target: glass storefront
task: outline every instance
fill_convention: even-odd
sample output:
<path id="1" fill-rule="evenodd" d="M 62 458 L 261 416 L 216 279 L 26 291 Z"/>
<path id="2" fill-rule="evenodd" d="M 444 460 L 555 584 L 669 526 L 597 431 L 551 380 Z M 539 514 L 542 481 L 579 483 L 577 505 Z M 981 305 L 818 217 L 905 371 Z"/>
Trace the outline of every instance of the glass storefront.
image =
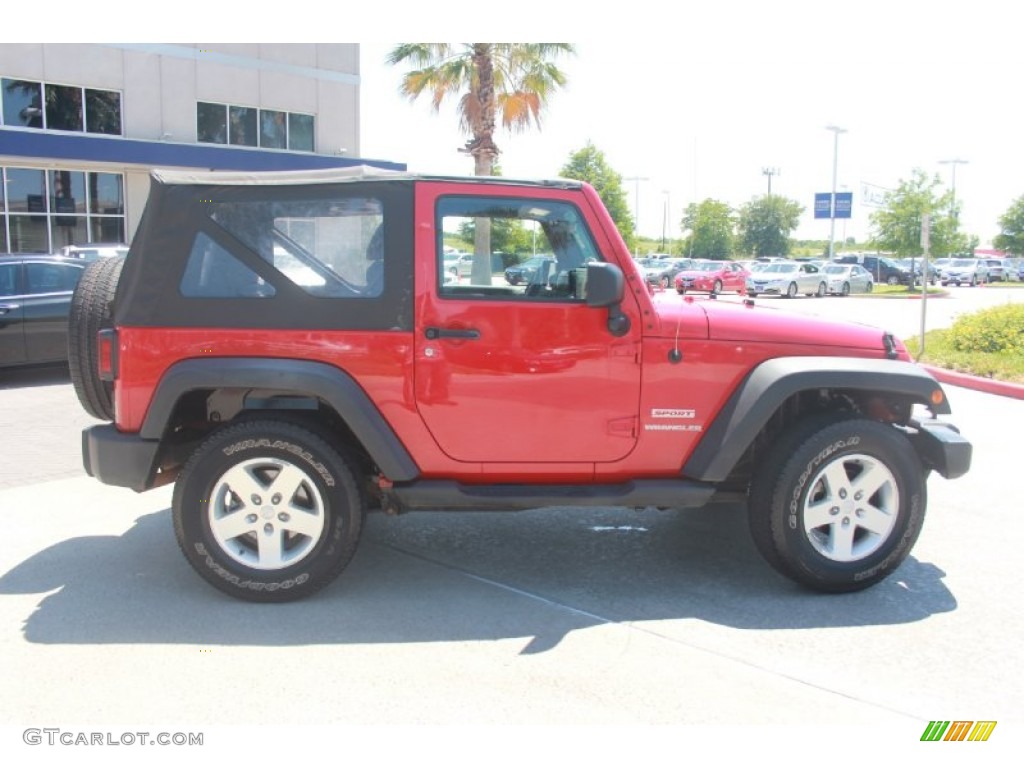
<path id="1" fill-rule="evenodd" d="M 44 170 L 31 168 L 0 167 L 0 212 L 3 218 L 0 233 L 0 253 L 52 253 L 67 245 L 78 245 L 90 242 L 125 243 L 126 231 L 124 196 L 124 178 L 122 174 L 65 169 Z"/>

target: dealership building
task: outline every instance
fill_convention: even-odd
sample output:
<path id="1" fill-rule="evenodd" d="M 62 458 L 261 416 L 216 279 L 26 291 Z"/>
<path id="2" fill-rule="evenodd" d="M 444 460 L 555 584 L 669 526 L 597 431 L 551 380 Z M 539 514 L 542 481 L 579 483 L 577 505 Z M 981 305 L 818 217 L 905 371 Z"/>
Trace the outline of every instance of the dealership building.
<path id="1" fill-rule="evenodd" d="M 130 242 L 148 196 L 150 171 L 155 168 L 250 171 L 316 169 L 364 165 L 403 170 L 404 165 L 359 158 L 359 46 L 355 44 L 0 44 L 0 171 L 3 180 L 0 189 L 0 253 L 28 252 L 50 253 L 70 244 Z"/>

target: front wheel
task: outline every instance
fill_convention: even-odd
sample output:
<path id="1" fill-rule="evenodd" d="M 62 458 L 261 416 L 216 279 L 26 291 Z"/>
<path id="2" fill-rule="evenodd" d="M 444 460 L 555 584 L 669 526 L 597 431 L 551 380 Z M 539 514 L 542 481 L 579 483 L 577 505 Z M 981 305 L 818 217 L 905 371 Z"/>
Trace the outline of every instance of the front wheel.
<path id="1" fill-rule="evenodd" d="M 713 284 L 712 293 L 716 294 L 720 294 L 723 289 L 723 284 L 721 280 L 716 279 Z"/>
<path id="2" fill-rule="evenodd" d="M 851 287 L 848 282 L 844 282 L 842 286 L 841 293 L 842 296 L 848 296 L 851 291 Z"/>
<path id="3" fill-rule="evenodd" d="M 176 483 L 173 498 L 173 521 L 179 545 L 192 567 L 210 584 L 233 597 L 256 602 L 284 602 L 309 596 L 335 579 L 350 561 L 359 539 L 364 510 L 361 492 L 345 459 L 323 439 L 304 428 L 288 422 L 267 420 L 240 423 L 215 432 L 191 456 Z"/>
<path id="4" fill-rule="evenodd" d="M 923 526 L 926 503 L 925 473 L 909 440 L 892 426 L 863 419 L 832 420 L 821 416 L 799 425 L 782 437 L 756 475 L 749 491 L 749 522 L 752 536 L 763 557 L 780 573 L 809 588 L 825 592 L 849 592 L 864 589 L 884 579 L 906 559 Z"/>
<path id="5" fill-rule="evenodd" d="M 827 288 L 826 284 L 823 282 L 819 284 L 815 296 L 819 298 L 824 297 L 826 294 Z"/>
<path id="6" fill-rule="evenodd" d="M 794 298 L 797 296 L 798 290 L 796 283 L 791 283 L 788 287 L 786 296 L 789 298 Z"/>

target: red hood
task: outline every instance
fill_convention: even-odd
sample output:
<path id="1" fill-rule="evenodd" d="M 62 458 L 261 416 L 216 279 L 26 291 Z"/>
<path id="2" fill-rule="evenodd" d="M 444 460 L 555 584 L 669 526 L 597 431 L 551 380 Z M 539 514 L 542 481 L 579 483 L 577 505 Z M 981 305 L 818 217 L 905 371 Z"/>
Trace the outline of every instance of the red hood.
<path id="1" fill-rule="evenodd" d="M 654 330 L 652 334 L 660 337 L 701 338 L 723 341 L 741 341 L 755 343 L 789 344 L 878 351 L 884 349 L 882 338 L 884 330 L 869 325 L 825 319 L 760 305 L 749 306 L 729 301 L 673 297 L 666 294 L 664 298 L 653 302 L 660 320 L 660 328 Z M 903 350 L 903 344 L 897 343 L 898 349 Z"/>

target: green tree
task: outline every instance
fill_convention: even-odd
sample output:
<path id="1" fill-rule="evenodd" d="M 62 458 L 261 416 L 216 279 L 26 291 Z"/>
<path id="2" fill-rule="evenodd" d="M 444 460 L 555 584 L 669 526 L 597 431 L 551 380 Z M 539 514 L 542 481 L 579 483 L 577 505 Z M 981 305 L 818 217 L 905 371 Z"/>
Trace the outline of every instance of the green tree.
<path id="1" fill-rule="evenodd" d="M 584 148 L 573 153 L 559 172 L 560 177 L 588 182 L 595 189 L 609 213 L 629 249 L 634 248 L 634 221 L 627 202 L 621 175 L 609 166 L 603 153 L 589 141 Z"/>
<path id="2" fill-rule="evenodd" d="M 524 130 L 531 125 L 539 126 L 541 114 L 551 93 L 566 83 L 566 76 L 552 61 L 561 55 L 574 53 L 573 45 L 564 43 L 403 43 L 388 52 L 387 62 L 392 65 L 407 64 L 414 68 L 401 79 L 400 92 L 414 102 L 422 93 L 429 93 L 434 110 L 438 111 L 448 96 L 460 94 L 458 109 L 461 130 L 470 136 L 464 150 L 473 157 L 475 175 L 490 175 L 500 150 L 493 139 L 498 119 L 509 130 Z M 485 220 L 480 220 L 475 229 L 473 281 L 483 283 L 491 282 L 490 231 Z"/>
<path id="3" fill-rule="evenodd" d="M 798 202 L 778 195 L 765 195 L 754 199 L 740 208 L 738 222 L 738 236 L 743 252 L 758 256 L 781 256 L 788 255 L 790 248 L 789 235 L 797 226 L 804 209 Z"/>
<path id="4" fill-rule="evenodd" d="M 993 241 L 994 246 L 1015 256 L 1024 256 L 1024 196 L 1020 196 L 998 220 L 1000 232 Z"/>
<path id="5" fill-rule="evenodd" d="M 708 198 L 699 203 L 691 203 L 685 210 L 681 223 L 683 230 L 690 232 L 683 253 L 699 258 L 722 259 L 730 257 L 733 252 L 736 222 L 732 208 L 726 203 Z"/>
<path id="6" fill-rule="evenodd" d="M 952 205 L 952 191 L 940 192 L 942 182 L 937 174 L 929 178 L 923 169 L 915 169 L 910 179 L 901 180 L 896 190 L 886 193 L 882 207 L 872 213 L 870 219 L 872 226 L 872 245 L 880 250 L 890 252 L 900 257 L 916 256 L 922 254 L 921 233 L 923 217 L 927 214 L 930 218 L 930 255 L 938 257 L 967 252 L 971 239 L 958 231 L 956 218 L 951 215 Z"/>

